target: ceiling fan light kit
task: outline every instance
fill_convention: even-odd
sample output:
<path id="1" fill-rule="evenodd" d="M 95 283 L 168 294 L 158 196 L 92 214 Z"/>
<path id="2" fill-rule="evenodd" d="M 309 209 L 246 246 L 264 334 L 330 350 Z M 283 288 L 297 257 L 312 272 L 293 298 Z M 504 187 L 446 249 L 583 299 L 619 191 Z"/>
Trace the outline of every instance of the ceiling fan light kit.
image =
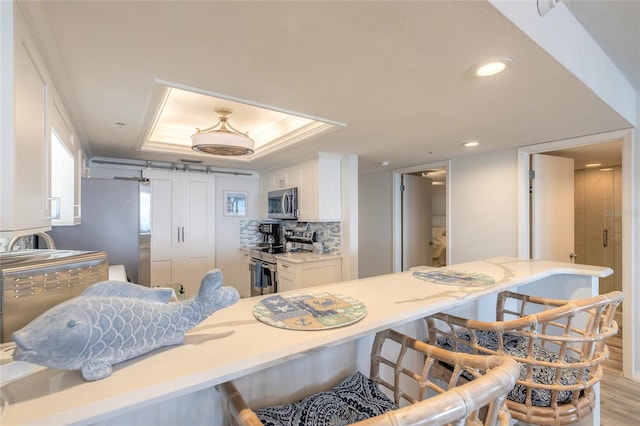
<path id="1" fill-rule="evenodd" d="M 229 108 L 218 108 L 215 111 L 220 121 L 213 126 L 202 130 L 198 128 L 192 138 L 192 149 L 195 151 L 213 155 L 232 156 L 250 155 L 254 153 L 254 141 L 245 133 L 240 132 L 228 123 L 228 119 L 232 112 Z"/>

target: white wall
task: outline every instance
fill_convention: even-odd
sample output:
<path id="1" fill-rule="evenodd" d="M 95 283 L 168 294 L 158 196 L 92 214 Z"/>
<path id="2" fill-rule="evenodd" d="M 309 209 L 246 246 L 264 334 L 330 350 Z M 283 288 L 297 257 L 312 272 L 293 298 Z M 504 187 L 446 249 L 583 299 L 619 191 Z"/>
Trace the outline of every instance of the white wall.
<path id="1" fill-rule="evenodd" d="M 240 245 L 240 221 L 247 220 L 257 220 L 259 212 L 259 178 L 255 176 L 250 177 L 217 175 L 216 180 L 216 196 L 215 219 L 216 241 L 216 267 L 222 271 L 224 285 L 230 285 L 240 290 L 241 269 L 239 249 Z M 247 217 L 223 216 L 223 191 L 247 191 Z"/>
<path id="2" fill-rule="evenodd" d="M 444 185 L 434 185 L 432 188 L 432 225 L 435 227 L 446 227 L 446 197 L 447 187 Z"/>
<path id="3" fill-rule="evenodd" d="M 359 259 L 358 277 L 361 278 L 390 273 L 392 272 L 392 233 L 393 229 L 392 222 L 392 202 L 393 198 L 392 189 L 392 171 L 360 176 L 359 191 Z"/>
<path id="4" fill-rule="evenodd" d="M 517 256 L 517 188 L 516 184 L 517 166 L 517 151 L 513 149 L 484 154 L 474 155 L 451 160 L 448 171 L 451 198 L 450 202 L 449 247 L 452 264 L 499 256 Z M 392 222 L 393 210 L 392 171 L 360 176 L 359 195 L 360 206 L 359 223 L 360 234 L 359 241 L 359 274 L 360 278 L 393 272 L 393 226 Z"/>
<path id="5" fill-rule="evenodd" d="M 452 264 L 499 256 L 517 256 L 517 188 L 516 184 L 517 170 L 517 150 L 505 150 L 497 152 L 464 157 L 451 160 L 449 181 L 451 198 L 450 203 L 449 248 Z"/>

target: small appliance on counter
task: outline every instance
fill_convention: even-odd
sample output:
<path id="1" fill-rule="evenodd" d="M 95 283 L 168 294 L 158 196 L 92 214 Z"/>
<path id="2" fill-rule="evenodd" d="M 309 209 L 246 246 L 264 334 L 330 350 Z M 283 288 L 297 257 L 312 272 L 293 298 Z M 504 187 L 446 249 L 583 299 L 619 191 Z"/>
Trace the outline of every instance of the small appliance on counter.
<path id="1" fill-rule="evenodd" d="M 285 241 L 293 243 L 297 243 L 296 245 L 304 244 L 308 245 L 312 245 L 317 244 L 317 236 L 315 231 L 310 231 L 308 223 L 298 223 L 296 227 L 292 229 L 286 229 L 284 232 Z"/>
<path id="2" fill-rule="evenodd" d="M 261 235 L 261 246 L 277 246 L 281 245 L 281 237 L 280 224 L 276 223 L 259 223 L 258 226 L 258 231 Z"/>
<path id="3" fill-rule="evenodd" d="M 12 332 L 21 328 L 52 307 L 79 294 L 91 284 L 108 279 L 108 264 L 106 252 L 67 250 L 53 250 L 35 249 L 4 252 L 0 252 L 0 342 L 10 341 Z"/>

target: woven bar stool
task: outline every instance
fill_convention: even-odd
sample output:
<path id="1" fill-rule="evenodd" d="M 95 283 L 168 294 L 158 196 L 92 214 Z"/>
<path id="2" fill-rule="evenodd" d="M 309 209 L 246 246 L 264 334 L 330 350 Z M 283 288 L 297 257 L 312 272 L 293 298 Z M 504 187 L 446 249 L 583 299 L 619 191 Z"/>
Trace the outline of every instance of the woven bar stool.
<path id="1" fill-rule="evenodd" d="M 563 425 L 575 423 L 592 412 L 596 397 L 594 387 L 601 379 L 603 373 L 602 364 L 610 356 L 606 340 L 617 333 L 618 327 L 614 319 L 616 309 L 623 299 L 623 294 L 617 291 L 581 300 L 560 300 L 529 296 L 506 291 L 498 294 L 496 322 L 477 321 L 440 313 L 425 318 L 431 343 L 455 352 L 490 355 L 508 355 L 520 363 L 520 375 L 513 390 L 507 395 L 507 406 L 513 418 L 530 424 L 547 425 Z M 441 372 L 446 376 L 449 366 L 440 364 Z"/>
<path id="2" fill-rule="evenodd" d="M 357 372 L 329 391 L 321 392 L 305 398 L 295 403 L 253 410 L 248 407 L 244 399 L 232 381 L 221 384 L 217 388 L 226 400 L 231 415 L 237 424 L 245 426 L 270 425 L 333 425 L 356 424 L 361 426 L 382 425 L 408 426 L 427 425 L 508 425 L 510 417 L 504 403 L 506 393 L 512 389 L 519 371 L 518 363 L 506 356 L 484 356 L 454 353 L 422 342 L 392 330 L 385 330 L 377 334 L 372 349 L 370 378 Z M 453 374 L 444 382 L 438 377 L 433 377 L 433 367 L 442 361 L 452 366 Z M 466 381 L 465 376 L 475 377 L 473 381 Z"/>

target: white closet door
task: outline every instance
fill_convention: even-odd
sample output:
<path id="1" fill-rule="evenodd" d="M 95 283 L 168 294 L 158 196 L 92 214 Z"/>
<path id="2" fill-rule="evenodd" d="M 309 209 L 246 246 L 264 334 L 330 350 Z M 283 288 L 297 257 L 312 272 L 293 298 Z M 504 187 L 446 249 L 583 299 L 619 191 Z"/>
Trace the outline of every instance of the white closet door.
<path id="1" fill-rule="evenodd" d="M 540 154 L 533 154 L 532 159 L 532 166 L 535 176 L 532 180 L 531 193 L 532 259 L 539 259 L 566 262 L 571 262 L 575 259 L 574 248 L 574 159 Z"/>
<path id="2" fill-rule="evenodd" d="M 405 173 L 402 177 L 403 190 L 402 195 L 402 254 L 403 272 L 414 266 L 431 266 L 433 262 L 431 242 L 432 236 L 432 179 L 411 175 Z"/>

